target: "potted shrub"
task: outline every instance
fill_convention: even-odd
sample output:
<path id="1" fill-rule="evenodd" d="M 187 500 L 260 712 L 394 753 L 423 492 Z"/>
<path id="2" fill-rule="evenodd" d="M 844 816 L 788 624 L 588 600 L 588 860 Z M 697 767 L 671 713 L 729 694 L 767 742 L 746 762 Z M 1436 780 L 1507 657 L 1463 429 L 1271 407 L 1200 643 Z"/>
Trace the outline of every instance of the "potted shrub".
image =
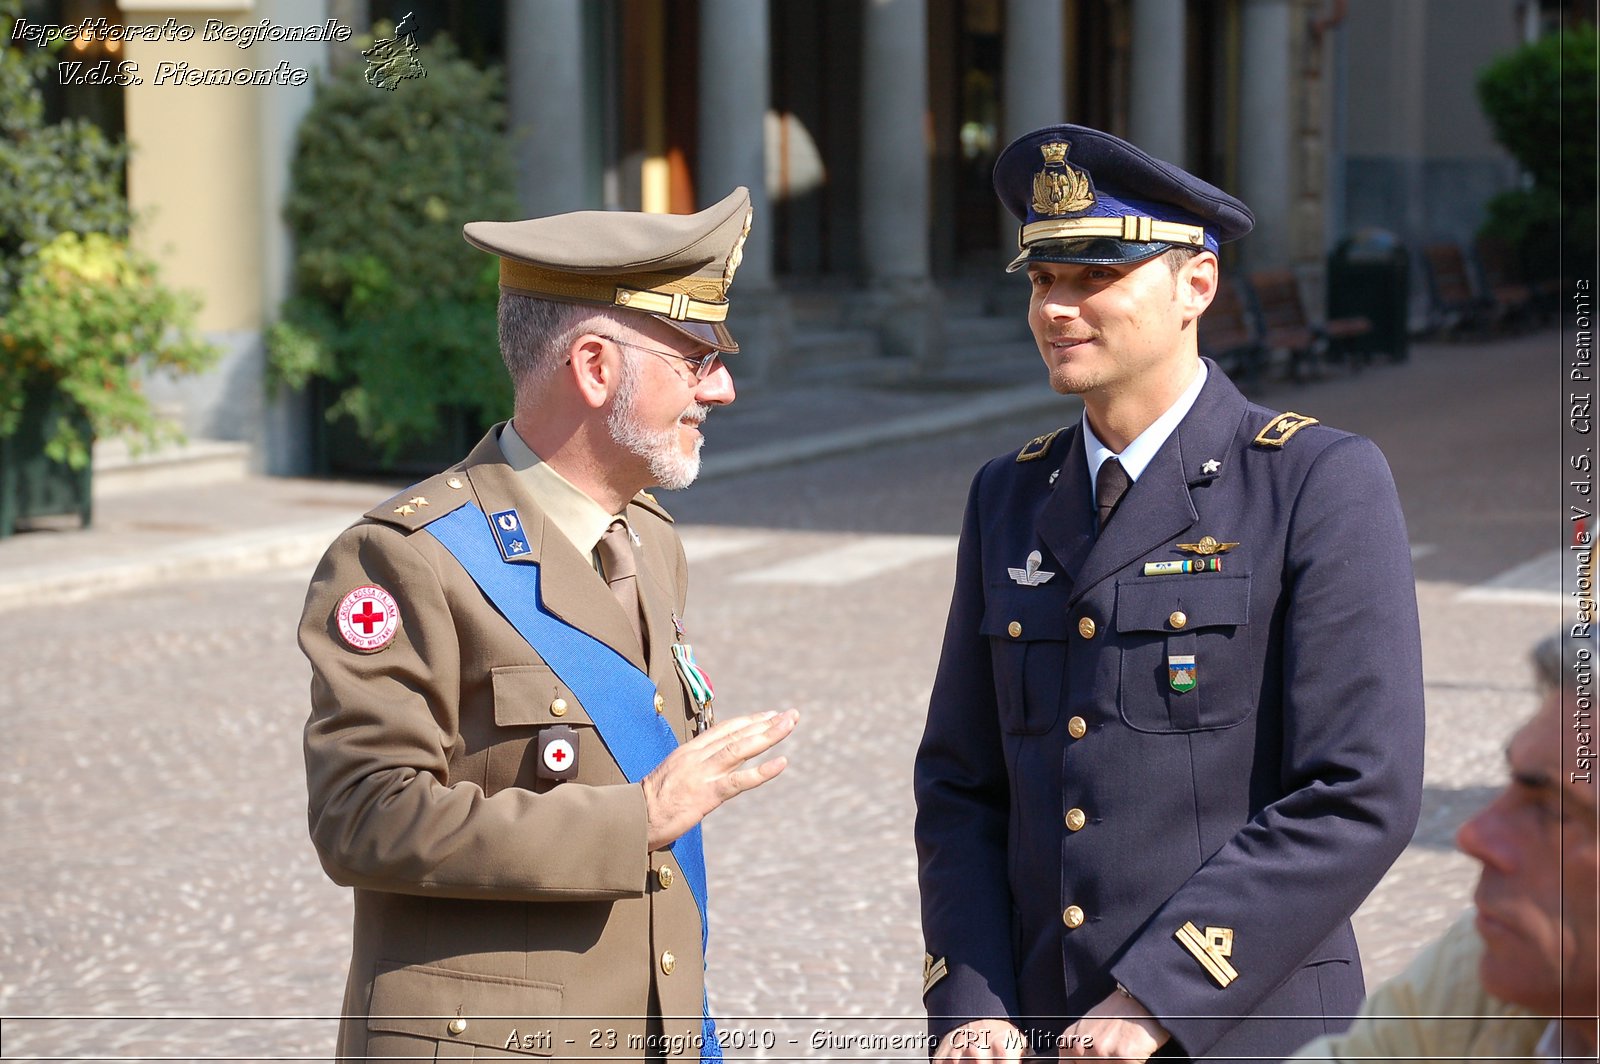
<path id="1" fill-rule="evenodd" d="M 192 333 L 193 303 L 161 286 L 153 263 L 131 251 L 127 241 L 130 219 L 119 181 L 125 152 L 85 121 L 46 123 L 35 77 L 54 64 L 49 54 L 0 47 L 0 537 L 11 534 L 18 518 L 75 511 L 88 523 L 90 512 L 90 446 L 96 437 L 125 433 L 139 447 L 178 433 L 158 417 L 140 388 L 143 375 L 152 369 L 195 370 L 210 364 L 216 353 Z M 9 35 L 12 17 L 0 17 L 0 32 Z M 0 16 L 14 16 L 14 4 L 0 6 Z"/>

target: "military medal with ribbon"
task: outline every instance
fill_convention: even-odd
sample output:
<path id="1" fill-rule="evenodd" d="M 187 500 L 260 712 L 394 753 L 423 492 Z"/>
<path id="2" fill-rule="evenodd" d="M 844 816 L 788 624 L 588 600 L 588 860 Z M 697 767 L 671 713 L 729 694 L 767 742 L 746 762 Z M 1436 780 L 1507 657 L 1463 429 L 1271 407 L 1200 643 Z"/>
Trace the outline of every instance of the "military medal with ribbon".
<path id="1" fill-rule="evenodd" d="M 716 723 L 712 705 L 715 696 L 711 681 L 695 660 L 692 646 L 681 641 L 672 643 L 671 650 L 674 662 L 696 708 L 696 732 L 702 732 Z M 674 615 L 673 620 L 676 633 L 681 638 L 683 632 L 681 621 Z"/>

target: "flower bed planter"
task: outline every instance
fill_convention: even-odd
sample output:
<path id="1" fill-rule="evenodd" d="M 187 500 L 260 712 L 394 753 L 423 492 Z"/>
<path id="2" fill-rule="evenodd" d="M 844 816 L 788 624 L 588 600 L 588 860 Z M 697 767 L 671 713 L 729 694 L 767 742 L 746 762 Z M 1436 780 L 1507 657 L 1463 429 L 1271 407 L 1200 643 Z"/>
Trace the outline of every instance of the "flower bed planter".
<path id="1" fill-rule="evenodd" d="M 0 539 L 13 534 L 18 522 L 46 516 L 77 513 L 84 528 L 89 526 L 92 517 L 91 464 L 77 470 L 45 454 L 45 445 L 60 418 L 70 419 L 86 437 L 90 431 L 87 416 L 56 389 L 45 387 L 32 387 L 27 392 L 18 432 L 0 439 Z"/>

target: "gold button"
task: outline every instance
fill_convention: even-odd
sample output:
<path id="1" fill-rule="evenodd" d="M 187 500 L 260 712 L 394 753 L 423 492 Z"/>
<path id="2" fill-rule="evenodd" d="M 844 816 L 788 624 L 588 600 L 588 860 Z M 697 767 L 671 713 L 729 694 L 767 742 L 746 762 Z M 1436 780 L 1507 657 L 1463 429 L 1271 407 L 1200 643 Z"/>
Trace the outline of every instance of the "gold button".
<path id="1" fill-rule="evenodd" d="M 1072 808 L 1065 814 L 1065 823 L 1070 830 L 1075 832 L 1081 830 L 1085 825 L 1086 821 L 1086 817 L 1083 811 L 1078 808 Z"/>
<path id="2" fill-rule="evenodd" d="M 550 705 L 549 709 L 552 716 L 560 717 L 565 715 L 568 709 L 568 704 L 563 698 L 556 698 Z"/>
<path id="3" fill-rule="evenodd" d="M 1096 635 L 1097 627 L 1093 618 L 1085 616 L 1081 618 L 1078 624 L 1078 631 L 1081 637 L 1085 639 L 1091 639 Z"/>
<path id="4" fill-rule="evenodd" d="M 675 969 L 676 963 L 675 955 L 670 951 L 665 951 L 661 954 L 660 961 L 660 966 L 663 973 L 667 975 L 671 975 Z"/>
<path id="5" fill-rule="evenodd" d="M 449 487 L 453 489 L 460 489 L 463 485 L 462 481 L 458 478 L 452 477 L 446 482 Z"/>
<path id="6" fill-rule="evenodd" d="M 1075 929 L 1083 924 L 1085 917 L 1083 910 L 1074 904 L 1066 908 L 1063 913 L 1063 921 L 1066 927 Z"/>
<path id="7" fill-rule="evenodd" d="M 1087 727 L 1084 718 L 1075 715 L 1069 719 L 1067 726 L 1070 735 L 1075 739 L 1082 739 L 1086 733 Z"/>
<path id="8" fill-rule="evenodd" d="M 674 881 L 674 874 L 672 868 L 667 865 L 661 865 L 656 872 L 656 878 L 661 889 L 666 889 L 670 887 Z"/>
<path id="9" fill-rule="evenodd" d="M 1168 619 L 1170 625 L 1175 629 L 1181 629 L 1185 627 L 1188 620 L 1187 616 L 1182 610 L 1171 612 Z"/>
<path id="10" fill-rule="evenodd" d="M 1009 635 L 1014 638 L 1020 637 L 1022 630 L 1021 622 L 1013 621 L 1008 624 L 1007 630 Z"/>
<path id="11" fill-rule="evenodd" d="M 451 1035 L 460 1035 L 467 1029 L 467 1023 L 462 1017 L 457 1017 L 448 1022 L 447 1029 Z"/>
<path id="12" fill-rule="evenodd" d="M 665 701 L 664 697 L 658 692 L 654 697 L 654 707 L 658 714 L 664 712 Z"/>

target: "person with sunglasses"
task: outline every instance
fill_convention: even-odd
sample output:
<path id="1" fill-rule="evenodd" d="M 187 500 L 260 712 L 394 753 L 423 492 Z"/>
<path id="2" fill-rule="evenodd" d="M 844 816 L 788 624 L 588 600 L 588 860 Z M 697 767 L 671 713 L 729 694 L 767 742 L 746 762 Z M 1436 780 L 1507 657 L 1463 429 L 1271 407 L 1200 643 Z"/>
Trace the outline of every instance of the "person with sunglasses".
<path id="1" fill-rule="evenodd" d="M 719 804 L 780 774 L 784 757 L 751 763 L 796 727 L 796 712 L 762 712 L 715 722 L 712 685 L 696 659 L 685 628 L 687 561 L 668 514 L 646 487 L 684 488 L 696 478 L 706 416 L 736 397 L 725 357 L 739 350 L 727 327 L 728 293 L 752 219 L 745 188 L 691 216 L 590 211 L 522 221 L 468 223 L 465 239 L 499 259 L 499 351 L 514 384 L 514 417 L 492 429 L 463 461 L 377 505 L 332 544 L 310 584 L 299 639 L 313 669 L 312 710 L 305 732 L 311 838 L 330 878 L 355 890 L 354 941 L 336 1051 L 362 1059 L 476 1054 L 686 1060 L 721 1056 L 704 989 L 705 867 L 698 823 Z"/>

